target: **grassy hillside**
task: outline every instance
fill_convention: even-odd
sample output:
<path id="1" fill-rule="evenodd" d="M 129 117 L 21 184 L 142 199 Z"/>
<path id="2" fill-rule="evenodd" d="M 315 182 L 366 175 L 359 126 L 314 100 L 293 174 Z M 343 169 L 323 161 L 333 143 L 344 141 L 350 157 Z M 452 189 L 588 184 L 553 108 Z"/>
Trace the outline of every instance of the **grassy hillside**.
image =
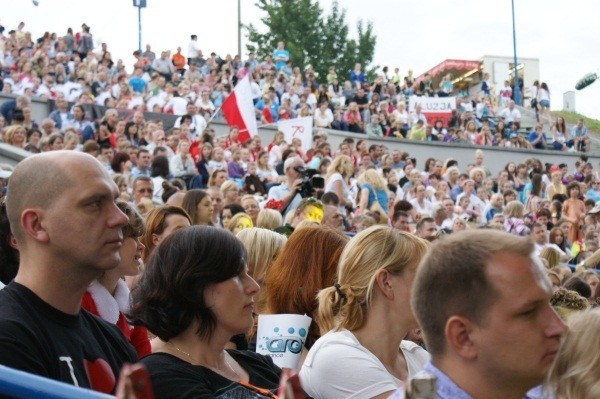
<path id="1" fill-rule="evenodd" d="M 576 124 L 579 118 L 583 118 L 585 124 L 590 132 L 596 136 L 600 136 L 600 121 L 596 119 L 589 118 L 585 116 L 575 112 L 563 111 L 551 111 L 554 117 L 558 116 L 562 116 L 566 122 L 572 124 Z"/>

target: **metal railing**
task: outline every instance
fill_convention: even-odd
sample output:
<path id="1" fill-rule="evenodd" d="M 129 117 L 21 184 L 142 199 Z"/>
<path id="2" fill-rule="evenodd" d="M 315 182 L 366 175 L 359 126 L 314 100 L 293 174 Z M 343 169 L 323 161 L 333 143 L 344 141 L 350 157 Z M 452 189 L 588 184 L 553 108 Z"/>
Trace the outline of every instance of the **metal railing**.
<path id="1" fill-rule="evenodd" d="M 6 395 L 14 398 L 25 399 L 114 399 L 115 397 L 110 395 L 104 394 L 87 389 L 75 387 L 75 386 L 17 370 L 4 366 L 0 366 L 0 395 Z"/>

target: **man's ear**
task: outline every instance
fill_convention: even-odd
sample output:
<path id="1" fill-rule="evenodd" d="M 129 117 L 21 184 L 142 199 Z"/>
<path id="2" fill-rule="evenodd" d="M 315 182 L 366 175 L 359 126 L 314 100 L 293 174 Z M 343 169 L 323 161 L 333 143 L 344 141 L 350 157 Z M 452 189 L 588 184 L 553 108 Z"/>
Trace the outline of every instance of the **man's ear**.
<path id="1" fill-rule="evenodd" d="M 21 227 L 26 235 L 41 243 L 47 243 L 49 240 L 49 236 L 45 228 L 44 223 L 44 214 L 42 210 L 38 209 L 26 209 L 22 212 L 20 220 L 21 222 Z"/>
<path id="2" fill-rule="evenodd" d="M 478 328 L 471 321 L 464 317 L 460 316 L 452 316 L 447 320 L 444 332 L 446 341 L 447 349 L 451 350 L 459 356 L 467 360 L 473 360 L 477 358 L 478 350 L 476 334 Z"/>

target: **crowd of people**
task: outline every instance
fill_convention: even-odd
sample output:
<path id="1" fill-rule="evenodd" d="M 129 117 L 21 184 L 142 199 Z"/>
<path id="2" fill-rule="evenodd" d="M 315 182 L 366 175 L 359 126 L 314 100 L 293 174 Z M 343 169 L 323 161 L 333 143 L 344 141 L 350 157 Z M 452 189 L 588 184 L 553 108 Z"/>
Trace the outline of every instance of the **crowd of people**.
<path id="1" fill-rule="evenodd" d="M 184 124 L 187 137 L 198 139 L 211 119 L 220 115 L 220 107 L 238 81 L 249 76 L 257 120 L 264 124 L 272 124 L 282 120 L 307 116 L 313 118 L 315 127 L 363 133 L 369 136 L 385 136 L 418 140 L 466 143 L 471 145 L 580 151 L 589 151 L 590 145 L 588 132 L 582 121 L 568 131 L 562 117 L 552 118 L 550 111 L 550 93 L 547 83 L 535 82 L 531 88 L 531 101 L 540 129 L 532 129 L 528 136 L 522 134 L 520 111 L 515 108 L 509 81 L 497 93 L 492 87 L 488 73 L 482 73 L 481 89 L 471 96 L 453 86 L 451 74 L 444 76 L 438 87 L 434 87 L 429 73 L 417 81 L 410 69 L 404 77 L 396 67 L 393 73 L 386 67 L 370 82 L 359 63 L 351 72 L 337 71 L 332 66 L 326 76 L 318 76 L 309 64 L 303 70 L 293 65 L 282 41 L 272 54 L 259 61 L 252 52 L 243 61 L 241 55 L 220 57 L 215 53 L 205 56 L 202 52 L 196 35 L 191 35 L 186 59 L 180 46 L 173 54 L 168 49 L 157 55 L 148 44 L 144 52 L 134 51 L 135 61 L 129 73 L 123 59 L 113 60 L 107 44 L 103 42 L 96 47 L 90 27 L 84 24 L 76 35 L 70 27 L 64 36 L 47 32 L 35 41 L 22 23 L 6 34 L 0 26 L 0 66 L 3 72 L 0 81 L 1 92 L 25 96 L 19 103 L 3 107 L 1 111 L 0 129 L 12 124 L 13 114 L 27 129 L 26 135 L 42 136 L 43 141 L 54 132 L 77 132 L 82 144 L 87 138 L 103 139 L 106 133 L 100 131 L 99 121 L 62 105 L 51 121 L 45 119 L 46 129 L 40 129 L 39 121 L 33 121 L 26 98 L 39 98 L 83 105 L 91 104 L 135 112 L 169 113 L 183 118 L 176 125 Z M 457 102 L 449 120 L 428 120 L 418 105 L 408 111 L 410 96 L 432 96 L 447 97 L 456 94 Z M 30 141 L 25 139 L 22 144 L 32 151 L 40 148 L 39 140 L 35 137 Z M 140 130 L 138 124 L 135 141 L 148 139 L 149 132 Z M 114 133 L 115 126 L 109 125 L 109 133 Z"/>
<path id="2" fill-rule="evenodd" d="M 75 104 L 69 110 L 68 103 L 94 100 L 85 91 L 72 97 L 56 95 L 56 110 L 43 121 L 32 121 L 28 108 L 31 86 L 4 110 L 9 111 L 3 141 L 36 153 L 0 175 L 0 364 L 78 386 L 123 395 L 132 388 L 123 364 L 140 361 L 146 368 L 157 397 L 277 397 L 282 371 L 270 357 L 255 353 L 258 314 L 307 314 L 312 320 L 297 367 L 302 388 L 311 398 L 398 398 L 408 380 L 428 375 L 435 376 L 438 398 L 590 398 L 600 395 L 597 358 L 600 301 L 600 176 L 584 154 L 574 165 L 543 164 L 538 158 L 491 171 L 480 148 L 466 166 L 451 158 L 418 160 L 413 155 L 348 137 L 333 149 L 326 134 L 318 130 L 309 151 L 302 152 L 302 142 L 286 142 L 282 132 L 276 132 L 268 145 L 258 135 L 241 143 L 238 127 L 231 127 L 227 135 L 215 138 L 203 106 L 214 91 L 200 90 L 197 101 L 169 101 L 181 116 L 171 132 L 164 132 L 160 120 L 147 120 L 141 103 L 130 120 L 124 120 L 115 108 L 124 105 L 126 86 L 142 86 L 142 96 L 151 90 L 140 82 L 144 75 L 172 62 L 167 52 L 150 62 L 147 52 L 138 55 L 133 83 L 122 83 L 120 93 L 96 125 L 86 119 L 83 106 Z M 89 27 L 70 41 L 50 35 L 29 47 L 18 47 L 15 60 L 44 54 L 53 47 L 84 87 L 89 65 L 96 65 L 91 77 L 116 68 L 117 82 L 123 68 L 112 64 L 105 48 L 99 62 L 88 43 Z M 191 72 L 209 70 L 211 76 L 213 61 L 204 58 L 193 36 L 188 49 L 187 69 L 183 81 Z M 179 49 L 176 69 L 162 69 L 156 79 L 173 86 L 187 65 Z M 273 68 L 291 68 L 286 50 L 281 42 L 272 58 Z M 5 41 L 32 42 L 21 25 Z M 267 90 L 262 109 L 271 110 L 278 89 Z M 351 72 L 351 86 L 365 78 L 359 67 Z M 491 118 L 477 127 L 475 120 L 465 127 L 484 131 Z M 452 91 L 447 83 L 436 95 L 444 96 Z M 218 69 L 225 74 L 234 70 L 226 62 Z M 272 67 L 255 66 L 267 75 Z M 415 123 L 430 128 L 420 117 Z"/>

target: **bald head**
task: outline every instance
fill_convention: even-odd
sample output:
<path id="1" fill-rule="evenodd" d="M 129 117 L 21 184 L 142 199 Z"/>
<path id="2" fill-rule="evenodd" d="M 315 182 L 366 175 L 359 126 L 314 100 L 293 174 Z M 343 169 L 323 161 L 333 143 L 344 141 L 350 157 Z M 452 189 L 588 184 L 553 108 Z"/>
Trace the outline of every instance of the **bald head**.
<path id="1" fill-rule="evenodd" d="M 7 206 L 7 213 L 12 231 L 17 241 L 21 246 L 24 238 L 20 220 L 22 214 L 25 209 L 32 208 L 48 209 L 58 199 L 63 192 L 75 184 L 74 174 L 85 168 L 98 168 L 102 169 L 102 165 L 94 158 L 87 154 L 71 151 L 53 151 L 28 157 L 19 163 L 12 174 L 8 185 Z"/>

